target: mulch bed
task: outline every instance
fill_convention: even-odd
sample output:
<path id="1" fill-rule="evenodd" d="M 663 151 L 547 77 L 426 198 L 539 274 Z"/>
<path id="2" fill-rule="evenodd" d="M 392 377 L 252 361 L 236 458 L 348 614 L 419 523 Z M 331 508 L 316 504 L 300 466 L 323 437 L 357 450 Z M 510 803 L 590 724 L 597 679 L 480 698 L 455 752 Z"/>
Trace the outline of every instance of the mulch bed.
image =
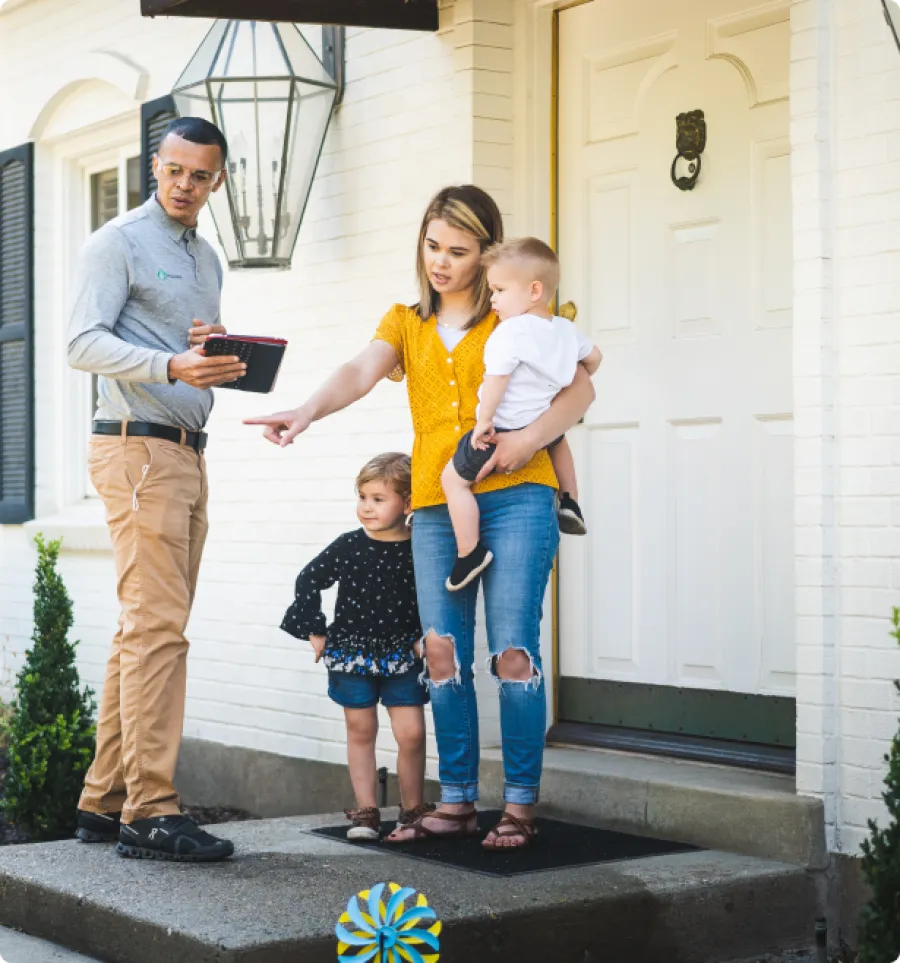
<path id="1" fill-rule="evenodd" d="M 182 806 L 183 812 L 194 819 L 201 825 L 253 819 L 258 818 L 243 810 L 233 807 L 210 806 L 206 807 L 194 806 Z M 30 842 L 27 834 L 8 823 L 0 812 L 0 846 L 20 844 Z M 7 758 L 5 752 L 0 752 L 0 800 L 3 796 L 3 787 L 5 780 L 7 768 Z"/>

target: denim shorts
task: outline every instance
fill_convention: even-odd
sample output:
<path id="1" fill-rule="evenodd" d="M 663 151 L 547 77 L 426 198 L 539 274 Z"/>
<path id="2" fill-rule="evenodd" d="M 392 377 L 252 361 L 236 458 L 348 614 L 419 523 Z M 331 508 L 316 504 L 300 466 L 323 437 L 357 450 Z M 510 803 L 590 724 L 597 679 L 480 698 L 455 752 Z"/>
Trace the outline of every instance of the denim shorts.
<path id="1" fill-rule="evenodd" d="M 362 709 L 374 707 L 380 702 L 386 707 L 423 706 L 429 701 L 428 689 L 418 681 L 422 671 L 422 664 L 418 663 L 413 665 L 404 673 L 397 675 L 365 675 L 354 673 L 329 671 L 328 695 L 335 702 L 345 708 L 354 709 Z"/>
<path id="2" fill-rule="evenodd" d="M 455 470 L 460 477 L 469 482 L 474 482 L 481 470 L 493 455 L 497 444 L 489 443 L 485 449 L 475 449 L 471 442 L 473 431 L 469 430 L 460 440 L 452 458 Z M 547 450 L 551 450 L 563 440 L 565 436 L 561 435 L 545 446 Z M 514 429 L 494 428 L 498 434 L 513 430 Z"/>

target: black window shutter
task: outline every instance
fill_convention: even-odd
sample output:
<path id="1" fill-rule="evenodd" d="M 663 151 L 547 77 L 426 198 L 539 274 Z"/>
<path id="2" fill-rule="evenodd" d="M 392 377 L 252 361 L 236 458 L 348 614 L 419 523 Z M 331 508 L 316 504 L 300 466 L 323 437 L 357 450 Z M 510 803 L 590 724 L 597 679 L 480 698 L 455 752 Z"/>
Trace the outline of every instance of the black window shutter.
<path id="1" fill-rule="evenodd" d="M 33 180 L 34 162 L 33 143 L 0 152 L 0 524 L 19 524 L 34 518 L 34 388 L 33 365 Z"/>
<path id="2" fill-rule="evenodd" d="M 162 136 L 169 123 L 178 116 L 173 97 L 167 95 L 141 105 L 141 128 L 142 134 L 141 157 L 141 193 L 143 200 L 148 200 L 156 190 L 157 183 L 152 170 L 152 158 L 157 149 Z"/>

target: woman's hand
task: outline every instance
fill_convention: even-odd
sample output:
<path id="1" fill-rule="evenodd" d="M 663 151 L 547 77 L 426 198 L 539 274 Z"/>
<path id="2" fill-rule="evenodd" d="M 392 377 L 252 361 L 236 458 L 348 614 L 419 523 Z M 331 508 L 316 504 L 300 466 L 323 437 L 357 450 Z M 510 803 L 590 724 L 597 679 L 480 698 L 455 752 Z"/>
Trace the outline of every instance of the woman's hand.
<path id="1" fill-rule="evenodd" d="M 243 423 L 249 425 L 265 425 L 264 437 L 271 442 L 283 448 L 292 443 L 296 437 L 308 428 L 313 420 L 311 415 L 304 405 L 296 409 L 275 413 L 271 415 L 245 419 Z"/>
<path id="2" fill-rule="evenodd" d="M 318 663 L 322 657 L 326 640 L 326 636 L 319 636 L 309 635 L 309 641 L 313 649 L 315 657 L 315 662 Z"/>
<path id="3" fill-rule="evenodd" d="M 223 335 L 227 333 L 226 329 L 223 325 L 217 324 L 207 324 L 198 319 L 193 319 L 191 329 L 188 333 L 188 338 L 190 347 L 194 347 L 205 343 L 210 334 L 219 334 Z"/>
<path id="4" fill-rule="evenodd" d="M 538 449 L 532 438 L 529 428 L 498 434 L 493 440 L 496 446 L 493 455 L 477 476 L 476 482 L 480 481 L 493 471 L 504 472 L 508 474 L 521 468 L 531 460 Z"/>

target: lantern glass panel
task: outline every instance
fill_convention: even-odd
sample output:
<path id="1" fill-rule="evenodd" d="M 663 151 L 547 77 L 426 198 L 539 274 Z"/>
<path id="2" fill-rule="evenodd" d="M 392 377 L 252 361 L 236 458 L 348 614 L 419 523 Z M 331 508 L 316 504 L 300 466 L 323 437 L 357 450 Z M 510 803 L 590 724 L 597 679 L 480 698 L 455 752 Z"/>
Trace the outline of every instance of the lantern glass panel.
<path id="1" fill-rule="evenodd" d="M 229 22 L 224 20 L 218 20 L 209 31 L 191 59 L 188 65 L 179 78 L 176 87 L 184 88 L 203 83 L 211 73 L 217 60 L 218 53 L 228 30 Z"/>
<path id="2" fill-rule="evenodd" d="M 337 86 L 295 25 L 230 21 L 223 27 L 216 23 L 172 91 L 180 114 L 204 117 L 222 129 L 229 146 L 226 185 L 210 198 L 210 207 L 230 266 L 288 266 L 337 94 Z"/>
<path id="3" fill-rule="evenodd" d="M 324 138 L 316 140 L 309 136 L 308 132 L 326 128 L 333 107 L 334 90 L 295 83 L 294 115 L 290 128 L 289 143 L 283 195 L 286 202 L 283 213 L 285 232 L 279 240 L 279 254 L 290 257 L 292 245 L 290 228 L 302 218 L 317 166 Z"/>

